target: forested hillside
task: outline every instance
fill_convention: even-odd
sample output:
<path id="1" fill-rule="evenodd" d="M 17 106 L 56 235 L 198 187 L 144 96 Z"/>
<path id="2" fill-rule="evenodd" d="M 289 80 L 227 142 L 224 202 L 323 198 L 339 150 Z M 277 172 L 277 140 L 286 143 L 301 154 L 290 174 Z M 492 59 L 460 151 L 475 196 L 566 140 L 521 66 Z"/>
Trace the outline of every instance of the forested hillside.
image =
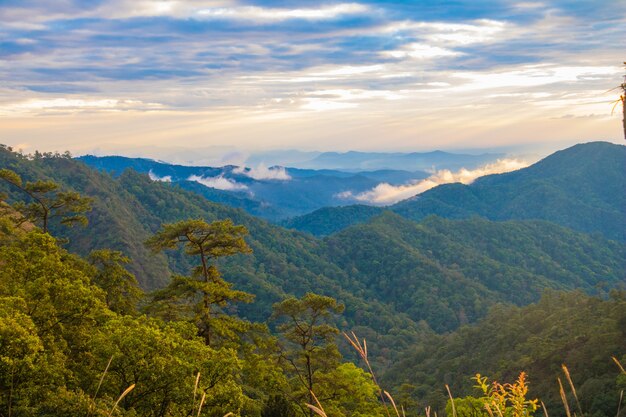
<path id="1" fill-rule="evenodd" d="M 500 305 L 493 308 L 486 317 L 474 326 L 465 326 L 450 334 L 431 338 L 418 342 L 385 376 L 385 384 L 401 387 L 405 395 L 420 404 L 429 404 L 442 411 L 448 398 L 443 384 L 449 384 L 454 396 L 479 395 L 471 378 L 478 373 L 499 381 L 513 381 L 522 370 L 529 375 L 529 398 L 542 398 L 550 416 L 565 416 L 565 411 L 559 392 L 558 377 L 567 385 L 566 378 L 561 368 L 564 363 L 568 368 L 576 388 L 584 416 L 613 416 L 617 414 L 620 391 L 626 389 L 626 374 L 620 376 L 618 367 L 610 357 L 615 356 L 622 363 L 626 362 L 626 292 L 613 292 L 608 300 L 589 297 L 579 292 L 567 293 L 551 292 L 545 293 L 539 303 L 520 308 Z M 578 410 L 570 393 L 573 411 Z"/>
<path id="2" fill-rule="evenodd" d="M 525 221 L 492 222 L 478 218 L 454 221 L 431 216 L 418 224 L 390 212 L 386 212 L 369 223 L 351 227 L 328 238 L 324 243 L 328 256 L 366 288 L 365 298 L 383 300 L 409 315 L 414 320 L 424 320 L 437 331 L 450 330 L 483 316 L 489 307 L 497 302 L 508 302 L 523 305 L 537 300 L 544 289 L 580 289 L 601 294 L 616 286 L 624 283 L 626 251 L 624 245 L 570 231 L 562 227 L 542 221 Z"/>
<path id="3" fill-rule="evenodd" d="M 371 223 L 348 229 L 324 241 L 275 226 L 235 209 L 212 203 L 198 195 L 165 183 L 152 181 L 145 175 L 128 170 L 116 179 L 88 168 L 80 162 L 65 158 L 45 157 L 31 161 L 4 151 L 5 165 L 19 172 L 26 178 L 49 177 L 94 198 L 93 211 L 88 215 L 91 225 L 88 232 L 78 228 L 58 232 L 68 234 L 70 249 L 84 255 L 93 249 L 105 247 L 123 251 L 134 261 L 131 267 L 144 289 L 161 288 L 169 279 L 170 272 L 185 273 L 192 267 L 181 251 L 172 251 L 165 256 L 150 254 L 142 243 L 162 224 L 190 218 L 203 218 L 209 221 L 228 218 L 247 227 L 250 232 L 248 242 L 253 251 L 252 255 L 235 257 L 224 265 L 226 277 L 243 289 L 257 295 L 257 302 L 242 308 L 241 314 L 254 319 L 267 319 L 271 304 L 289 294 L 301 295 L 310 290 L 334 296 L 347 305 L 347 316 L 352 323 L 370 327 L 381 333 L 389 333 L 392 328 L 404 328 L 415 332 L 417 322 L 423 320 L 436 330 L 448 330 L 483 316 L 490 304 L 502 300 L 522 304 L 536 300 L 543 288 L 580 288 L 590 291 L 602 291 L 619 283 L 625 274 L 622 259 L 626 257 L 623 246 L 545 223 L 494 223 L 479 219 L 457 222 L 434 219 L 418 224 L 389 213 L 375 219 Z M 21 198 L 13 189 L 13 198 Z"/>
<path id="4" fill-rule="evenodd" d="M 472 185 L 453 184 L 437 187 L 412 200 L 399 203 L 391 209 L 408 218 L 418 220 L 431 214 L 452 218 L 462 218 L 474 215 L 479 215 L 492 220 L 517 219 L 542 219 L 585 232 L 599 232 L 611 239 L 626 240 L 626 192 L 626 146 L 600 142 L 579 145 L 557 152 L 527 168 L 516 171 L 479 178 Z"/>
<path id="5" fill-rule="evenodd" d="M 601 361 L 625 354 L 618 348 L 624 341 L 621 292 L 613 292 L 613 302 L 578 294 L 554 296 L 522 311 L 510 304 L 532 304 L 546 290 L 579 290 L 602 297 L 624 285 L 626 250 L 623 243 L 574 231 L 545 221 L 516 221 L 494 222 L 480 218 L 453 220 L 430 216 L 417 223 L 389 211 L 323 239 L 278 227 L 239 210 L 213 203 L 197 194 L 128 170 L 115 179 L 65 155 L 39 154 L 25 156 L 2 147 L 0 155 L 2 199 L 15 207 L 2 206 L 0 224 L 0 330 L 0 346 L 14 352 L 0 361 L 0 400 L 17 410 L 14 415 L 48 415 L 107 414 L 118 396 L 133 383 L 135 388 L 120 404 L 120 415 L 187 415 L 198 407 L 198 399 L 186 404 L 194 389 L 194 379 L 199 371 L 207 400 L 207 415 L 222 416 L 232 410 L 241 415 L 262 416 L 262 410 L 288 408 L 300 415 L 307 414 L 304 403 L 313 401 L 300 377 L 308 348 L 315 354 L 314 386 L 333 415 L 383 415 L 371 377 L 341 358 L 339 351 L 350 353 L 349 345 L 336 338 L 337 328 L 367 338 L 371 362 L 407 406 L 417 399 L 442 408 L 441 383 L 451 383 L 456 395 L 467 395 L 468 372 L 480 372 L 507 380 L 518 371 L 518 361 L 545 380 L 555 377 L 540 367 L 545 362 L 539 352 L 522 350 L 547 342 L 546 351 L 556 363 L 569 351 L 568 364 L 577 371 L 592 362 L 596 373 L 580 373 L 590 385 L 582 391 L 592 396 L 608 387 L 615 376 Z M 229 219 L 244 239 L 234 251 L 221 250 L 229 239 L 216 239 L 211 266 L 198 269 L 198 253 L 180 246 L 176 236 L 168 244 L 163 227 L 180 228 L 188 218 L 198 225 Z M 59 202 L 82 201 L 74 191 L 91 200 L 87 227 L 80 226 L 80 216 L 51 217 L 45 225 L 58 240 L 39 230 L 41 210 L 28 211 L 20 202 L 31 202 L 23 188 L 56 195 Z M 483 348 L 496 363 L 471 362 L 453 371 L 478 333 L 489 341 L 508 339 Z M 313 340 L 320 346 L 300 345 L 302 323 L 313 313 L 321 323 Z M 204 308 L 215 303 L 214 313 L 201 316 L 201 292 L 216 288 L 226 298 L 205 299 Z M 515 337 L 525 318 L 540 317 L 546 308 L 555 308 L 543 327 L 529 325 Z M 220 324 L 218 342 L 210 342 L 203 329 Z M 161 289 L 142 299 L 127 266 L 145 290 Z M 98 380 L 110 359 L 110 374 L 97 395 Z M 615 411 L 606 399 L 588 409 Z M 571 325 L 554 325 L 562 313 L 574 320 Z M 415 359 L 422 352 L 443 364 Z M 529 344 L 507 346 L 525 335 Z M 463 327 L 449 335 L 441 334 L 478 321 L 478 327 Z M 586 323 L 585 308 L 598 312 Z M 32 222 L 19 222 L 21 209 Z M 508 355 L 525 359 L 507 363 Z M 545 397 L 552 402 L 554 395 L 546 390 Z M 198 273 L 208 279 L 202 285 Z"/>
<path id="6" fill-rule="evenodd" d="M 508 173 L 485 176 L 468 185 L 457 183 L 441 185 L 412 198 L 387 208 L 411 220 L 419 220 L 433 214 L 443 217 L 456 219 L 480 216 L 491 220 L 534 219 L 547 220 L 577 230 L 590 233 L 597 232 L 611 239 L 626 240 L 626 146 L 603 142 L 594 142 L 578 145 L 555 153 L 527 168 Z M 333 233 L 353 224 L 361 223 L 378 212 L 374 209 L 366 213 L 356 207 L 349 206 L 320 210 L 285 222 L 286 226 L 321 236 Z"/>

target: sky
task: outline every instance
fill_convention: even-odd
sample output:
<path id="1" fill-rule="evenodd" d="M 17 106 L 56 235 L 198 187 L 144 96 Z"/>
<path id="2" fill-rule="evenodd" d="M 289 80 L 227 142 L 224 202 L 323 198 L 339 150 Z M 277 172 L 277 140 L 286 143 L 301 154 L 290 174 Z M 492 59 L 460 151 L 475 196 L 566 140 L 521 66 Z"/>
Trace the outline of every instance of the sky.
<path id="1" fill-rule="evenodd" d="M 387 151 L 526 149 L 556 149 L 591 140 L 623 141 L 620 110 L 611 115 L 612 103 L 620 94 L 612 88 L 623 82 L 626 39 L 626 0 L 516 1 L 512 0 L 354 1 L 120 0 L 0 0 L 0 142 L 28 152 L 37 150 L 83 153 L 139 155 L 168 160 L 173 155 L 191 162 L 218 155 L 224 160 L 255 152 L 284 149 L 315 151 L 380 150 Z"/>

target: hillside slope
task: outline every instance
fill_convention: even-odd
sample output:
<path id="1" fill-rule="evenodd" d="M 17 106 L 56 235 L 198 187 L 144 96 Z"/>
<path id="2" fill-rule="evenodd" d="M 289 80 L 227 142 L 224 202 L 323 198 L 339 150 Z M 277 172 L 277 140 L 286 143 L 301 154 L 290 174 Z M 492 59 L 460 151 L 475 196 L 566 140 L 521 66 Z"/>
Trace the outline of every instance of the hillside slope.
<path id="1" fill-rule="evenodd" d="M 148 252 L 142 243 L 163 224 L 190 218 L 203 218 L 209 221 L 228 218 L 247 227 L 250 233 L 247 239 L 254 252 L 219 261 L 226 278 L 239 288 L 257 295 L 254 303 L 237 307 L 240 314 L 251 319 L 263 321 L 269 317 L 272 304 L 289 294 L 300 295 L 310 291 L 332 296 L 346 305 L 345 319 L 339 327 L 355 329 L 371 341 L 374 354 L 384 345 L 393 352 L 384 355 L 389 359 L 433 328 L 438 331 L 452 330 L 461 324 L 474 321 L 484 315 L 490 305 L 500 301 L 524 304 L 536 300 L 544 288 L 579 288 L 592 292 L 602 292 L 624 281 L 624 246 L 597 236 L 589 236 L 544 222 L 492 222 L 481 219 L 458 221 L 430 218 L 419 224 L 392 213 L 385 213 L 370 223 L 349 228 L 324 240 L 281 228 L 239 210 L 213 203 L 198 195 L 167 183 L 152 181 L 145 175 L 128 170 L 117 178 L 95 171 L 79 161 L 54 156 L 31 159 L 0 149 L 0 166 L 15 170 L 27 180 L 50 178 L 95 199 L 89 229 L 52 228 L 55 235 L 68 237 L 70 250 L 83 254 L 97 248 L 119 249 L 134 260 L 130 267 L 146 290 L 164 286 L 172 272 L 188 273 L 195 261 L 178 251 L 155 255 Z M 11 199 L 24 198 L 17 191 L 2 184 L 0 190 L 8 192 Z"/>
<path id="2" fill-rule="evenodd" d="M 522 305 L 536 301 L 545 288 L 564 289 L 582 289 L 589 292 L 602 292 L 624 283 L 626 250 L 623 244 L 575 232 L 557 225 L 541 221 L 520 221 L 492 222 L 484 219 L 450 220 L 431 216 L 418 224 L 391 212 L 385 212 L 368 223 L 351 227 L 327 238 L 325 244 L 327 256 L 365 287 L 364 298 L 381 300 L 408 314 L 415 321 L 424 320 L 437 331 L 450 330 L 483 316 L 488 308 L 496 302 L 506 302 Z"/>
<path id="3" fill-rule="evenodd" d="M 622 241 L 626 240 L 626 147 L 601 141 L 578 145 L 555 153 L 527 168 L 509 173 L 485 176 L 468 185 L 457 183 L 441 185 L 410 199 L 401 202 L 387 208 L 409 219 L 419 220 L 433 214 L 447 218 L 462 219 L 477 215 L 492 220 L 537 219 L 550 221 L 580 231 L 591 233 L 598 232 L 608 238 Z M 374 208 L 364 212 L 357 205 L 320 210 L 282 222 L 288 227 L 307 232 L 317 236 L 329 235 L 351 225 L 363 223 L 383 210 Z"/>
<path id="4" fill-rule="evenodd" d="M 494 307 L 484 319 L 472 326 L 465 326 L 450 334 L 431 338 L 418 343 L 385 374 L 383 386 L 403 387 L 403 393 L 421 405 L 427 404 L 440 413 L 444 408 L 448 398 L 444 387 L 447 383 L 455 397 L 479 394 L 471 379 L 477 373 L 501 382 L 513 382 L 522 371 L 527 372 L 530 390 L 527 398 L 539 398 L 545 403 L 549 416 L 566 416 L 560 396 L 557 376 L 570 391 L 561 368 L 561 364 L 566 364 L 576 387 L 581 407 L 585 416 L 617 416 L 620 391 L 626 387 L 626 375 L 619 376 L 619 369 L 611 359 L 611 355 L 626 363 L 626 292 L 613 292 L 609 300 L 590 297 L 578 292 L 547 292 L 538 303 L 521 308 L 501 306 Z M 574 407 L 574 399 L 570 397 L 570 404 Z"/>
<path id="5" fill-rule="evenodd" d="M 396 204 L 390 208 L 401 215 L 414 220 L 418 220 L 432 214 L 450 218 L 466 218 L 475 214 L 493 220 L 520 219 L 539 219 L 546 220 L 584 232 L 598 232 L 611 239 L 626 240 L 626 146 L 612 144 L 604 142 L 594 142 L 575 146 L 555 153 L 527 168 L 505 174 L 491 175 L 480 178 L 470 185 L 454 184 L 440 186 L 428 191 L 413 199 Z"/>

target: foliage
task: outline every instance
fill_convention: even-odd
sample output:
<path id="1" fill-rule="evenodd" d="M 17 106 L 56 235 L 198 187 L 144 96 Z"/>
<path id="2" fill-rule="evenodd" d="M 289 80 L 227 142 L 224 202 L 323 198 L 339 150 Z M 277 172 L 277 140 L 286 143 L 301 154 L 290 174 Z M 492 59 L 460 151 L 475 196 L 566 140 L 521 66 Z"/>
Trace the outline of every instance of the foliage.
<path id="1" fill-rule="evenodd" d="M 420 403 L 430 405 L 439 413 L 443 410 L 446 394 L 439 388 L 448 383 L 456 396 L 472 395 L 472 388 L 467 382 L 477 373 L 493 375 L 496 380 L 510 380 L 523 371 L 532 376 L 533 382 L 528 391 L 530 398 L 540 397 L 552 417 L 563 415 L 563 406 L 556 381 L 563 363 L 567 365 L 574 380 L 585 416 L 616 415 L 619 393 L 616 379 L 618 370 L 610 356 L 623 360 L 626 343 L 626 293 L 614 290 L 608 300 L 587 296 L 580 292 L 546 292 L 538 303 L 524 307 L 494 306 L 486 317 L 473 326 L 465 326 L 448 335 L 431 338 L 413 346 L 410 352 L 384 375 L 385 383 L 399 385 L 406 382 L 414 385 L 409 394 Z"/>
<path id="2" fill-rule="evenodd" d="M 362 205 L 351 205 L 342 207 L 325 207 L 304 215 L 298 216 L 279 223 L 284 227 L 309 233 L 315 236 L 327 236 L 344 229 L 352 225 L 366 222 L 373 217 L 381 213 L 382 209 L 377 207 Z"/>
<path id="3" fill-rule="evenodd" d="M 26 220 L 40 223 L 44 232 L 49 232 L 49 222 L 58 217 L 61 224 L 71 226 L 77 223 L 87 225 L 87 217 L 83 214 L 90 210 L 91 199 L 87 197 L 82 197 L 76 191 L 59 191 L 60 185 L 54 182 L 41 180 L 23 183 L 22 178 L 14 171 L 4 168 L 0 170 L 0 178 L 26 194 L 31 200 L 27 203 L 22 201 L 14 203 L 13 207 L 22 214 Z"/>
<path id="4" fill-rule="evenodd" d="M 121 252 L 132 261 L 124 267 L 134 275 L 144 290 L 162 289 L 170 282 L 172 275 L 186 276 L 197 264 L 195 258 L 184 254 L 182 249 L 151 253 L 143 242 L 159 230 L 162 223 L 172 223 L 191 218 L 209 222 L 229 218 L 248 229 L 247 242 L 254 253 L 221 258 L 218 266 L 225 280 L 238 289 L 255 295 L 255 303 L 231 303 L 227 313 L 252 321 L 264 321 L 269 318 L 273 304 L 289 296 L 301 296 L 310 291 L 333 297 L 346 306 L 345 315 L 334 319 L 337 326 L 355 331 L 369 342 L 371 361 L 382 371 L 399 358 L 400 353 L 419 339 L 430 337 L 431 329 L 446 331 L 481 318 L 498 300 L 525 304 L 537 299 L 544 288 L 579 288 L 601 295 L 622 282 L 625 255 L 623 246 L 596 236 L 588 236 L 544 222 L 524 221 L 495 223 L 481 220 L 447 221 L 430 218 L 418 225 L 386 214 L 367 225 L 352 228 L 323 241 L 274 226 L 238 210 L 214 204 L 199 196 L 166 183 L 153 182 L 146 176 L 129 170 L 114 178 L 90 169 L 80 162 L 56 155 L 44 155 L 36 158 L 0 149 L 0 166 L 10 168 L 27 181 L 51 180 L 68 189 L 93 197 L 93 210 L 87 214 L 91 226 L 85 230 L 61 228 L 52 223 L 51 231 L 55 236 L 68 237 L 70 251 L 86 256 L 94 249 L 107 248 Z M 542 173 L 555 180 L 561 172 L 567 174 L 575 166 L 586 172 L 595 166 L 605 166 L 609 172 L 619 172 L 620 159 L 605 158 L 612 145 L 602 143 L 572 148 L 566 155 L 543 165 Z M 621 193 L 614 191 L 614 180 L 609 178 L 605 184 L 588 183 L 595 193 L 610 200 Z M 22 199 L 21 193 L 0 181 L 0 192 L 6 192 L 10 201 Z M 171 303 L 163 316 L 180 314 L 180 304 Z M 604 216 L 589 217 L 587 221 L 600 221 Z"/>
<path id="5" fill-rule="evenodd" d="M 626 147 L 604 142 L 583 143 L 553 154 L 527 168 L 504 174 L 484 176 L 468 186 L 458 183 L 442 185 L 386 208 L 406 218 L 417 221 L 432 215 L 453 219 L 464 219 L 479 216 L 495 221 L 534 219 L 545 220 L 583 232 L 598 232 L 610 239 L 626 241 L 626 219 L 623 215 L 623 208 L 626 204 L 626 180 L 623 174 L 626 170 Z M 331 234 L 356 224 L 364 223 L 385 209 L 381 208 L 354 206 L 325 208 L 283 222 L 284 225 L 320 236 Z"/>
<path id="6" fill-rule="evenodd" d="M 419 220 L 433 214 L 449 218 L 464 218 L 479 216 L 492 220 L 527 219 L 543 219 L 583 232 L 598 232 L 610 239 L 626 241 L 626 219 L 623 215 L 623 208 L 626 203 L 626 196 L 623 192 L 626 182 L 624 175 L 626 156 L 626 147 L 604 142 L 594 142 L 575 146 L 555 153 L 527 168 L 503 174 L 485 176 L 468 185 L 458 184 L 448 184 L 429 190 L 416 199 L 406 200 L 390 208 L 397 213 L 412 220 Z"/>
<path id="7" fill-rule="evenodd" d="M 327 322 L 333 313 L 341 313 L 345 307 L 331 298 L 311 293 L 307 293 L 303 298 L 297 299 L 292 297 L 274 305 L 274 316 L 280 323 L 278 328 L 284 338 L 286 343 L 282 350 L 282 354 L 290 366 L 290 369 L 294 375 L 294 385 L 301 387 L 295 391 L 299 393 L 300 399 L 308 398 L 308 403 L 313 405 L 313 391 L 317 389 L 317 383 L 321 374 L 326 373 L 338 366 L 340 357 L 334 338 L 339 332 L 337 328 Z"/>
<path id="8" fill-rule="evenodd" d="M 241 333 L 249 328 L 246 322 L 224 313 L 225 308 L 232 302 L 252 302 L 253 295 L 240 291 L 233 290 L 230 283 L 224 280 L 214 263 L 218 258 L 251 251 L 242 237 L 248 233 L 244 226 L 234 226 L 231 220 L 217 221 L 209 224 L 202 220 L 188 220 L 170 224 L 165 224 L 159 232 L 146 241 L 146 245 L 156 252 L 166 249 L 174 249 L 177 245 L 182 244 L 187 255 L 199 257 L 201 264 L 195 269 L 190 277 L 175 276 L 168 286 L 155 294 L 154 299 L 157 305 L 174 301 L 192 309 L 193 315 L 191 319 L 197 326 L 199 335 L 203 337 L 207 345 L 216 344 L 216 337 L 219 341 L 235 339 L 237 333 Z"/>
<path id="9" fill-rule="evenodd" d="M 137 303 L 144 294 L 141 290 L 134 275 L 125 269 L 124 265 L 128 264 L 131 260 L 119 251 L 115 251 L 107 249 L 93 250 L 89 255 L 88 260 L 97 270 L 93 278 L 93 282 L 106 292 L 105 301 L 109 309 L 121 314 L 131 314 L 135 312 Z"/>
<path id="10" fill-rule="evenodd" d="M 508 417 L 529 417 L 533 416 L 535 411 L 539 408 L 537 399 L 527 399 L 528 387 L 525 373 L 521 372 L 517 379 L 514 383 L 500 383 L 496 381 L 488 383 L 488 378 L 478 374 L 473 378 L 476 382 L 476 387 L 482 392 L 482 397 L 477 398 L 469 397 L 466 401 L 454 399 L 450 401 L 446 407 L 446 414 L 452 415 L 451 409 L 454 405 L 456 415 L 461 416 L 469 416 L 482 415 L 486 417 L 493 415 Z"/>

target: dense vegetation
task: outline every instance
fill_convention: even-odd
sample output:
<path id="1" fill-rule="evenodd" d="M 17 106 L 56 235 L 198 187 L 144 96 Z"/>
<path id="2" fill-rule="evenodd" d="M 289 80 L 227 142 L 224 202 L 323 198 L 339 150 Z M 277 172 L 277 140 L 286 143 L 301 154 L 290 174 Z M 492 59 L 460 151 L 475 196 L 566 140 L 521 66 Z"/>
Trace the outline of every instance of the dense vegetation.
<path id="1" fill-rule="evenodd" d="M 385 384 L 395 385 L 402 394 L 422 404 L 429 404 L 435 409 L 443 410 L 448 397 L 442 384 L 449 384 L 455 396 L 476 395 L 475 384 L 470 378 L 479 373 L 503 381 L 513 381 L 522 370 L 528 373 L 530 380 L 529 398 L 541 398 L 550 415 L 565 415 L 556 378 L 560 377 L 565 385 L 566 378 L 561 371 L 562 364 L 566 364 L 574 381 L 584 416 L 615 416 L 618 410 L 620 390 L 626 389 L 626 374 L 619 376 L 619 369 L 610 357 L 615 356 L 622 363 L 626 362 L 626 292 L 613 292 L 608 300 L 586 296 L 579 292 L 563 293 L 550 291 L 546 293 L 538 303 L 524 307 L 496 306 L 476 325 L 463 327 L 451 334 L 432 337 L 413 346 L 410 352 L 385 375 Z M 577 410 L 574 399 L 570 394 L 573 411 Z"/>
<path id="2" fill-rule="evenodd" d="M 526 221 L 492 222 L 478 218 L 456 221 L 430 217 L 418 224 L 390 212 L 386 212 L 369 223 L 349 228 L 328 238 L 324 246 L 329 256 L 363 286 L 363 298 L 384 300 L 417 321 L 424 320 L 437 331 L 450 330 L 483 316 L 492 304 L 503 301 L 523 305 L 537 300 L 544 289 L 580 289 L 601 294 L 624 282 L 626 252 L 624 245 L 571 231 L 550 223 L 538 221 Z"/>
<path id="3" fill-rule="evenodd" d="M 2 204 L 0 223 L 0 349 L 0 391 L 4 414 L 15 416 L 46 415 L 107 415 L 123 392 L 132 387 L 120 401 L 116 415 L 167 416 L 200 415 L 222 416 L 228 412 L 253 416 L 310 414 L 303 403 L 312 401 L 307 388 L 313 388 L 331 416 L 384 415 L 372 377 L 341 357 L 350 347 L 336 338 L 340 328 L 367 338 L 373 366 L 382 372 L 402 357 L 402 366 L 387 372 L 386 384 L 407 407 L 419 399 L 442 409 L 441 382 L 452 384 L 456 395 L 470 394 L 463 386 L 473 374 L 451 368 L 480 334 L 490 335 L 489 355 L 467 370 L 507 379 L 519 372 L 518 362 L 526 364 L 532 381 L 554 378 L 555 364 L 544 369 L 540 350 L 523 351 L 516 330 L 524 326 L 523 318 L 547 316 L 545 308 L 555 308 L 551 319 L 523 329 L 531 347 L 547 343 L 546 351 L 555 362 L 566 359 L 574 375 L 587 364 L 624 355 L 623 294 L 615 291 L 611 302 L 578 293 L 555 296 L 523 310 L 495 305 L 502 302 L 524 305 L 537 300 L 544 289 L 579 289 L 605 297 L 612 288 L 624 286 L 624 245 L 541 221 L 490 222 L 479 217 L 461 221 L 430 217 L 418 224 L 389 212 L 323 240 L 277 227 L 238 210 L 214 204 L 198 195 L 128 170 L 115 179 L 62 155 L 22 155 L 1 148 L 0 167 L 13 170 L 25 188 L 41 180 L 59 185 L 41 190 L 52 202 L 71 191 L 90 198 L 89 226 L 68 228 L 62 217 L 51 218 L 48 234 L 39 229 L 41 212 L 26 210 L 33 201 L 14 182 L 2 180 L 0 192 L 15 208 Z M 594 374 L 580 373 L 592 385 L 583 392 L 589 395 L 614 388 L 615 376 L 608 366 L 598 365 Z M 584 405 L 591 414 L 615 411 L 608 398 Z M 421 352 L 441 359 L 442 367 L 420 368 L 425 360 L 414 358 Z M 434 334 L 479 320 L 491 311 L 478 327 L 464 327 L 447 336 Z M 578 319 L 571 325 L 558 326 L 559 314 Z M 599 314 L 584 322 L 585 305 Z M 160 289 L 143 298 L 136 281 L 146 290 Z M 498 319 L 508 326 L 498 333 Z M 568 350 L 555 348 L 563 341 Z M 3 171 L 3 179 L 16 178 Z M 74 207 L 82 215 L 84 207 Z"/>
<path id="4" fill-rule="evenodd" d="M 315 236 L 326 236 L 353 225 L 367 222 L 368 220 L 382 212 L 381 208 L 364 205 L 350 205 L 342 207 L 326 207 L 316 210 L 311 213 L 285 220 L 280 223 L 284 227 L 297 230 L 311 234 Z"/>
<path id="5" fill-rule="evenodd" d="M 626 175 L 626 146 L 601 142 L 595 142 L 579 145 L 557 152 L 530 167 L 505 174 L 491 175 L 480 178 L 469 186 L 458 183 L 441 185 L 418 196 L 389 207 L 393 211 L 409 219 L 418 220 L 434 214 L 442 217 L 458 219 L 479 216 L 492 220 L 529 219 L 547 220 L 582 232 L 598 232 L 610 239 L 626 240 L 626 217 L 623 212 L 626 205 Z M 364 222 L 377 213 L 373 208 L 368 216 L 359 209 L 348 207 L 341 207 L 321 210 L 295 219 L 288 226 L 320 236 L 331 234 L 353 224 Z M 352 212 L 364 214 L 351 216 Z"/>

